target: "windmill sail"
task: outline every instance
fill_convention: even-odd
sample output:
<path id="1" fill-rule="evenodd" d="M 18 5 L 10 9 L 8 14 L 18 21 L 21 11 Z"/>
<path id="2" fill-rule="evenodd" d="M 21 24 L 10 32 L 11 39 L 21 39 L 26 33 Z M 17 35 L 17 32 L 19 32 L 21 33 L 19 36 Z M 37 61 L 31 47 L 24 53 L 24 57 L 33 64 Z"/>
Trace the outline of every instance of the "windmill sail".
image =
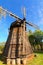
<path id="1" fill-rule="evenodd" d="M 16 15 L 12 13 L 1 7 L 0 8 L 0 14 L 4 15 L 3 14 L 3 12 L 10 15 L 11 16 L 17 19 L 21 20 L 21 18 L 20 18 Z"/>
<path id="2" fill-rule="evenodd" d="M 27 22 L 25 23 L 33 27 L 34 27 L 34 28 L 39 30 L 39 27 L 36 25 L 30 22 Z"/>

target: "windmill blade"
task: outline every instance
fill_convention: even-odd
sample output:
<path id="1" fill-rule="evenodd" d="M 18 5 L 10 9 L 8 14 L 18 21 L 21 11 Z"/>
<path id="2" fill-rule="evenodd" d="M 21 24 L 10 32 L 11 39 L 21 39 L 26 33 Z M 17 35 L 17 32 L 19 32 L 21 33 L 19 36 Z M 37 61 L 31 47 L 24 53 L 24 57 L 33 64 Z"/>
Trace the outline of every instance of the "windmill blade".
<path id="1" fill-rule="evenodd" d="M 27 22 L 25 23 L 39 30 L 39 27 L 36 25 L 30 22 Z"/>
<path id="2" fill-rule="evenodd" d="M 26 16 L 26 8 L 24 6 L 23 11 L 24 19 Z"/>
<path id="3" fill-rule="evenodd" d="M 26 9 L 27 8 L 23 7 L 20 9 L 22 10 L 23 18 L 26 18 Z"/>
<path id="4" fill-rule="evenodd" d="M 10 13 L 10 17 L 11 16 L 19 20 L 23 20 L 16 15 L 11 13 Z"/>
<path id="5" fill-rule="evenodd" d="M 22 20 L 21 18 L 20 18 L 16 15 L 8 11 L 0 6 L 0 14 L 4 14 L 2 12 L 4 11 L 5 12 L 11 16 L 17 19 Z"/>

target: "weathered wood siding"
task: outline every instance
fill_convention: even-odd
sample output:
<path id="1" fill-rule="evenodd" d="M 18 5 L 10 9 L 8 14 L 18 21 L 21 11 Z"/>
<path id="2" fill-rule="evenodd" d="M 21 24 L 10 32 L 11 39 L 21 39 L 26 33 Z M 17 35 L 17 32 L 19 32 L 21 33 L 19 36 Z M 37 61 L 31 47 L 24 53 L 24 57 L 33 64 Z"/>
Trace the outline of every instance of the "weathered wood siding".
<path id="1" fill-rule="evenodd" d="M 8 58 L 14 59 L 15 58 L 23 58 L 32 53 L 31 45 L 30 44 L 28 40 L 27 34 L 26 33 L 25 26 L 23 24 L 19 27 L 12 27 L 14 28 L 10 30 L 8 38 L 4 49 L 3 55 Z"/>

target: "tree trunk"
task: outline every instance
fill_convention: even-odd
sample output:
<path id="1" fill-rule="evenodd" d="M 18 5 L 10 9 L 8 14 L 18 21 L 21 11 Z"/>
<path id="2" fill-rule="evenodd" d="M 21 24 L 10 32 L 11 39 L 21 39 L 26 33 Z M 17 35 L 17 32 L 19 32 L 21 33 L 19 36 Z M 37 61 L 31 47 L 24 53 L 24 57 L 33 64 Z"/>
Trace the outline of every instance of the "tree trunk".
<path id="1" fill-rule="evenodd" d="M 42 44 L 40 44 L 41 50 L 42 52 L 43 48 L 42 50 Z"/>

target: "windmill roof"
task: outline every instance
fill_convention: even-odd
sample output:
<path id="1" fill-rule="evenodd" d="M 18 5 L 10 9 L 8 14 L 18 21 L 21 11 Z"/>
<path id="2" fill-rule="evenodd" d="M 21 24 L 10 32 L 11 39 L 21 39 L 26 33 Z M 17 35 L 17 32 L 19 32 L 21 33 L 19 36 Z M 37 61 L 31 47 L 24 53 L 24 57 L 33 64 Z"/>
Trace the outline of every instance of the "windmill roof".
<path id="1" fill-rule="evenodd" d="M 15 27 L 19 27 L 21 25 L 20 22 L 18 22 L 17 20 L 15 21 L 11 24 L 10 29 L 14 28 Z"/>

